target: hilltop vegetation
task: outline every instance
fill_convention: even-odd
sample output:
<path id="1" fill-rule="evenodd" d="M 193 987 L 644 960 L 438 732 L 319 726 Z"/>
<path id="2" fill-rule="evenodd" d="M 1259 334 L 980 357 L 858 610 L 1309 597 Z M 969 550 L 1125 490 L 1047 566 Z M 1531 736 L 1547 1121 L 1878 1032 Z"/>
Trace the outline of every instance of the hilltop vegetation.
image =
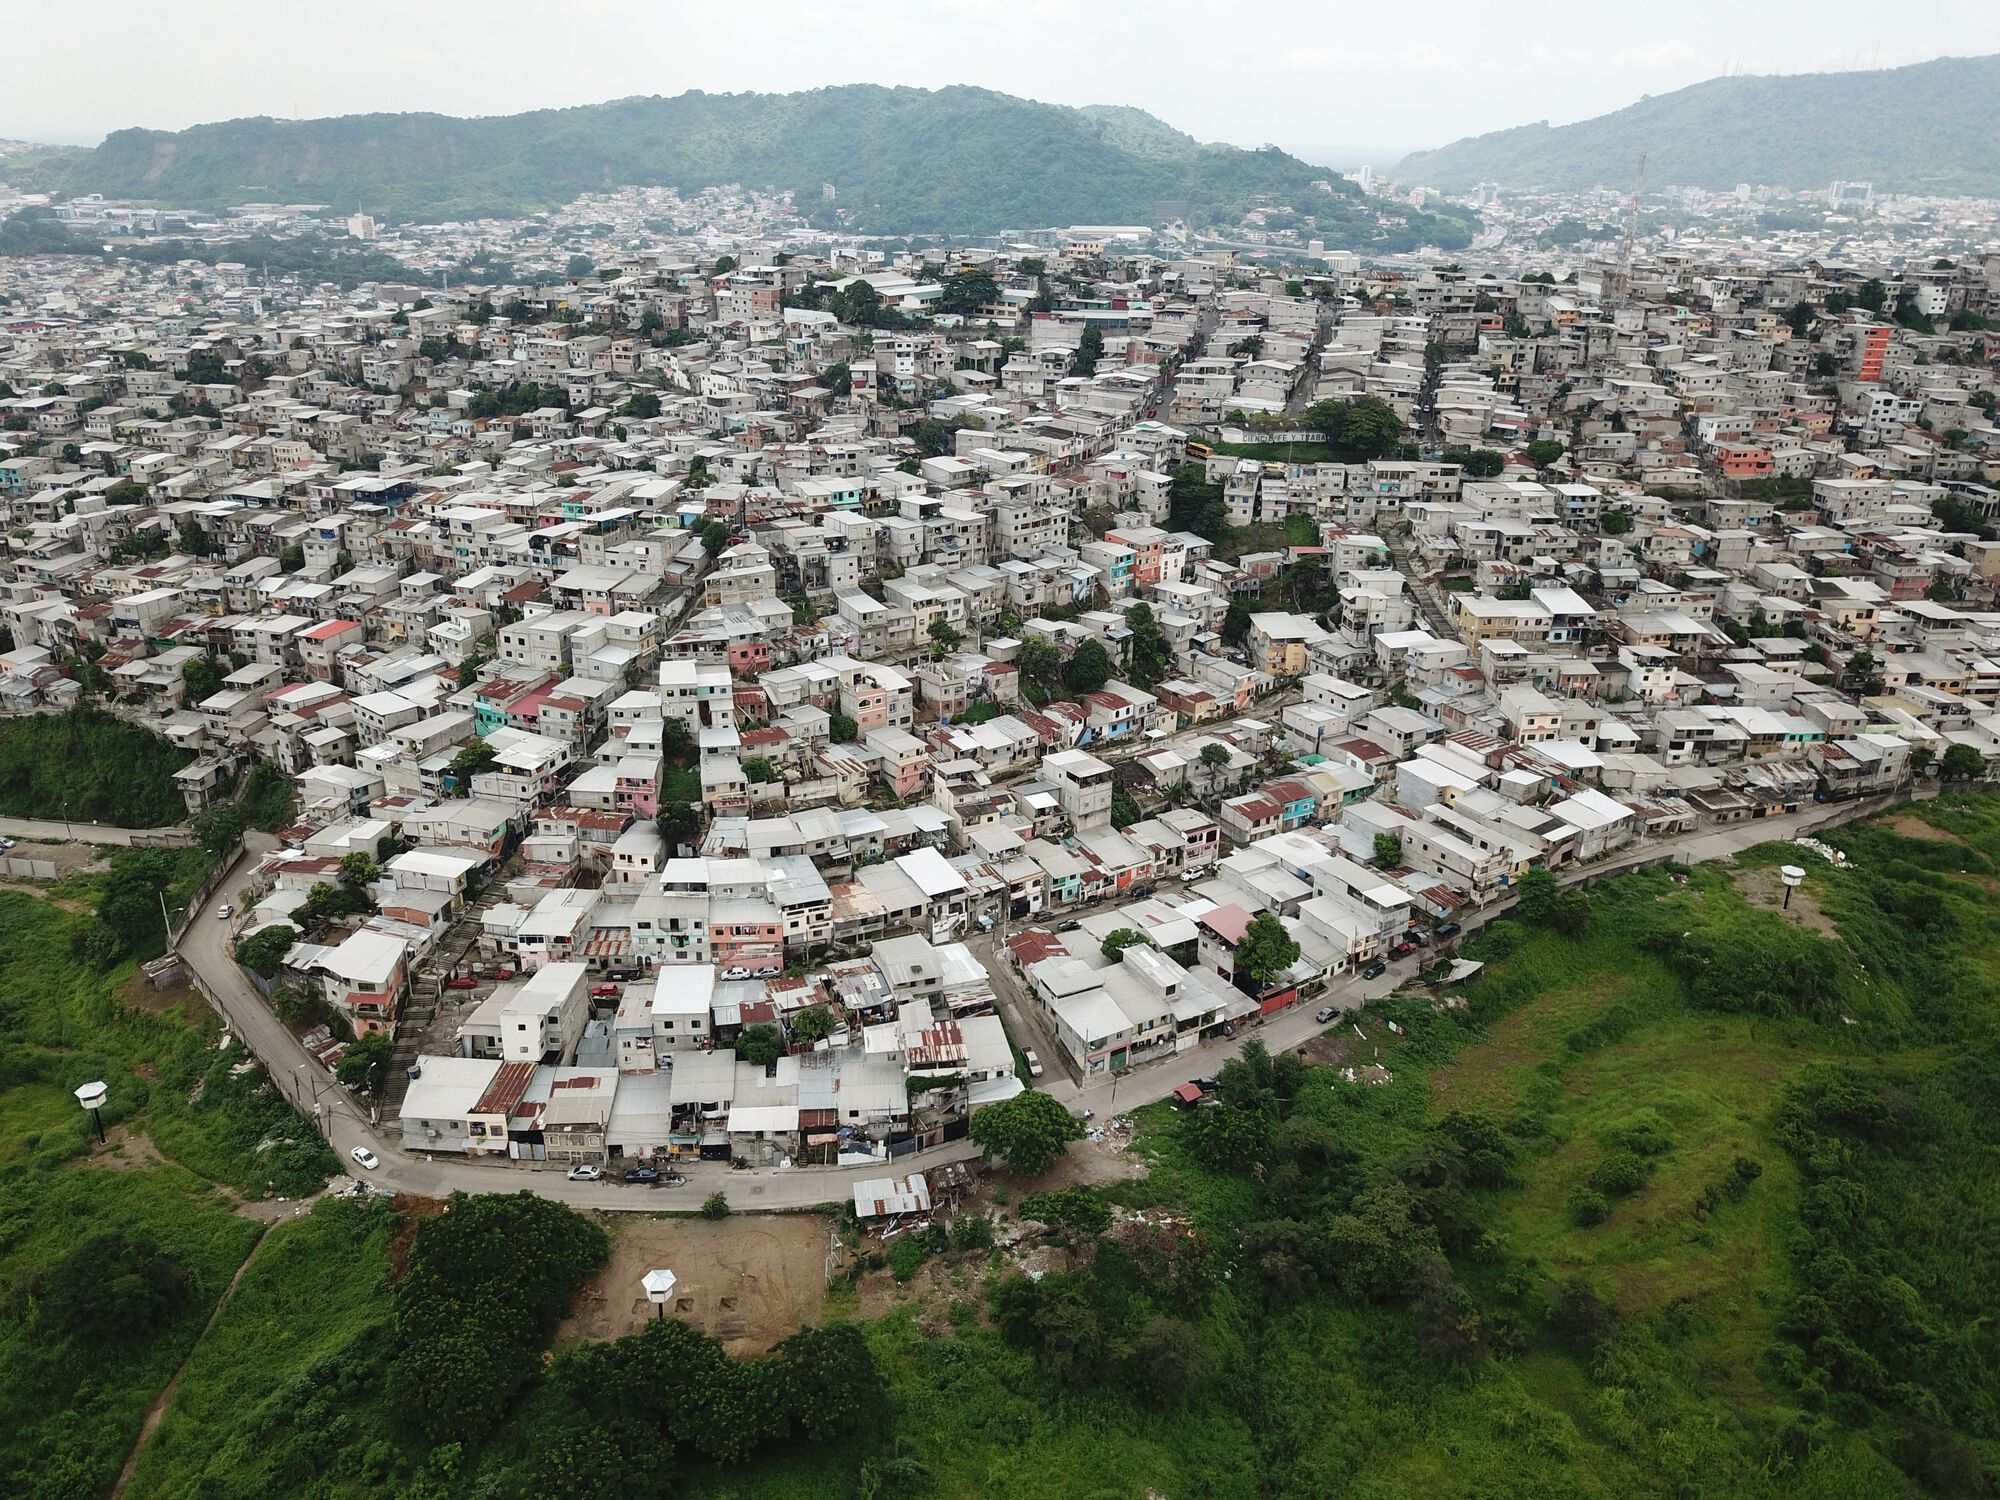
<path id="1" fill-rule="evenodd" d="M 1889 70 L 1712 79 L 1588 120 L 1552 129 L 1544 122 L 1481 135 L 1406 157 L 1394 170 L 1397 179 L 1462 192 L 1485 180 L 1511 188 L 1580 191 L 1596 187 L 1629 188 L 1638 156 L 1646 152 L 1648 184 L 1727 190 L 1740 183 L 1823 189 L 1834 179 L 1869 180 L 1879 190 L 1987 196 L 2000 192 L 2000 161 L 1991 146 L 2000 129 L 2000 57 L 1946 58 Z"/>
<path id="2" fill-rule="evenodd" d="M 186 817 L 186 804 L 172 777 L 194 758 L 142 726 L 95 708 L 77 707 L 61 714 L 29 714 L 0 723 L 0 815 L 44 819 L 67 818 L 136 829 L 174 825 Z"/>
<path id="3" fill-rule="evenodd" d="M 1425 994 L 1386 1001 L 1337 1039 L 1357 1066 L 1380 1059 L 1388 1080 L 1370 1087 L 1303 1058 L 1247 1055 L 1224 1068 L 1216 1107 L 1142 1112 L 1152 1176 L 1109 1189 L 1065 1188 L 1014 1205 L 1056 1229 L 1040 1280 L 1008 1273 L 1000 1255 L 954 1255 L 945 1285 L 965 1288 L 943 1320 L 910 1307 L 857 1326 L 837 1299 L 825 1329 L 743 1362 L 671 1320 L 626 1339 L 538 1355 L 554 1313 L 604 1247 L 600 1233 L 554 1205 L 497 1197 L 416 1222 L 335 1204 L 275 1233 L 188 1368 L 180 1397 L 135 1476 L 134 1495 L 761 1497 L 1190 1496 L 1744 1497 L 1825 1500 L 1987 1495 L 2000 1460 L 2000 1064 L 1991 976 L 2000 966 L 2000 926 L 1985 892 L 2000 873 L 2000 796 L 1970 795 L 1832 834 L 1854 864 L 1813 867 L 1789 914 L 1775 911 L 1777 846 L 1675 880 L 1665 871 L 1622 877 L 1577 900 L 1541 890 L 1471 945 L 1488 966 L 1447 1006 Z M 483 1332 L 419 1356 L 411 1336 L 458 1320 Z M 944 1251 L 907 1236 L 892 1265 Z"/>
<path id="4" fill-rule="evenodd" d="M 974 233 L 1080 222 L 1152 223 L 1159 200 L 1188 200 L 1201 223 L 1265 197 L 1312 217 L 1321 236 L 1343 246 L 1403 249 L 1429 242 L 1454 248 L 1470 238 L 1467 218 L 1412 212 L 1385 223 L 1354 187 L 1283 152 L 1201 144 L 1138 111 L 1082 111 L 967 87 L 927 90 L 856 85 L 785 95 L 746 94 L 632 98 L 579 108 L 473 119 L 427 114 L 389 114 L 297 121 L 240 118 L 172 133 L 134 129 L 115 132 L 96 148 L 59 150 L 8 160 L 9 181 L 63 193 L 97 192 L 189 206 L 220 206 L 259 196 L 362 205 L 382 216 L 430 220 L 547 210 L 588 191 L 623 185 L 666 185 L 685 192 L 729 184 L 793 192 L 819 225 L 880 233 Z"/>

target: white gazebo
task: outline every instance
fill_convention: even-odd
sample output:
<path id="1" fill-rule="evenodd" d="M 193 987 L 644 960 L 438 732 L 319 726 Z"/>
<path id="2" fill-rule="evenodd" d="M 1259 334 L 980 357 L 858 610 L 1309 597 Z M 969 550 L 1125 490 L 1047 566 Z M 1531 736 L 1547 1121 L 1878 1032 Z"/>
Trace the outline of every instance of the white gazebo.
<path id="1" fill-rule="evenodd" d="M 642 1286 L 648 1299 L 659 1309 L 659 1318 L 665 1317 L 668 1304 L 672 1299 L 677 1283 L 676 1275 L 670 1269 L 656 1268 L 642 1276 Z"/>

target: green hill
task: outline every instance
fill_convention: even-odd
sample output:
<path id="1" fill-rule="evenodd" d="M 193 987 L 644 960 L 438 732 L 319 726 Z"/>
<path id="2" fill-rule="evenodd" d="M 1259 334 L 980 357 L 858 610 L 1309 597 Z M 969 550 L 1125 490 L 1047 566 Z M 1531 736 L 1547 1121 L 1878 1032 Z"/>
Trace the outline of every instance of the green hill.
<path id="1" fill-rule="evenodd" d="M 1872 182 L 1878 190 L 1984 196 L 2000 193 L 2000 57 L 1948 58 L 1890 70 L 1713 79 L 1592 119 L 1553 129 L 1544 122 L 1478 136 L 1406 157 L 1395 169 L 1396 179 L 1461 192 L 1484 180 L 1519 189 L 1586 190 L 1593 187 L 1629 188 L 1640 152 L 1648 153 L 1648 184 L 1726 190 L 1740 183 L 1800 188 L 1823 187 L 1836 178 Z"/>
<path id="2" fill-rule="evenodd" d="M 1160 200 L 1188 200 L 1198 223 L 1262 199 L 1293 207 L 1331 244 L 1386 249 L 1466 243 L 1470 221 L 1449 215 L 1397 213 L 1386 221 L 1347 183 L 1284 152 L 1201 144 L 1138 111 L 1068 109 L 965 86 L 938 90 L 847 85 L 793 95 L 688 93 L 474 120 L 430 114 L 384 114 L 290 122 L 256 117 L 198 126 L 175 133 L 128 128 L 94 148 L 55 150 L 9 161 L 6 174 L 14 185 L 64 193 L 94 192 L 198 208 L 261 199 L 319 201 L 389 217 L 432 220 L 550 209 L 587 191 L 623 185 L 664 185 L 687 191 L 728 184 L 793 191 L 819 226 L 877 233 L 981 233 L 1080 222 L 1151 223 Z"/>

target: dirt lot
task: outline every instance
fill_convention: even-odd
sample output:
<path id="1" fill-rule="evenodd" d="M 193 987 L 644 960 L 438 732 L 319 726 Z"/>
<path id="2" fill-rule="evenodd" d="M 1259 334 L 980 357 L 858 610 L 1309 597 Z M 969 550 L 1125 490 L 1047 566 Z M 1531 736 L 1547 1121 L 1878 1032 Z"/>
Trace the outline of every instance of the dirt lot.
<path id="1" fill-rule="evenodd" d="M 828 1258 L 834 1238 L 826 1221 L 815 1215 L 734 1215 L 722 1221 L 617 1216 L 607 1224 L 613 1243 L 605 1269 L 586 1283 L 556 1336 L 557 1344 L 612 1339 L 635 1331 L 656 1314 L 640 1286 L 641 1278 L 652 1268 L 672 1269 L 678 1279 L 675 1303 L 669 1314 L 722 1341 L 731 1355 L 758 1355 L 797 1329 L 819 1324 L 825 1298 Z"/>
<path id="2" fill-rule="evenodd" d="M 1835 923 L 1824 914 L 1809 885 L 1794 889 L 1788 910 L 1783 908 L 1784 889 L 1777 866 L 1740 870 L 1734 878 L 1738 889 L 1747 902 L 1779 911 L 1788 921 L 1829 937 L 1839 937 Z"/>
<path id="3" fill-rule="evenodd" d="M 1897 835 L 1915 840 L 1933 842 L 1960 843 L 1965 842 L 1956 835 L 1934 826 L 1920 817 L 1905 811 L 1885 820 L 1885 826 Z"/>

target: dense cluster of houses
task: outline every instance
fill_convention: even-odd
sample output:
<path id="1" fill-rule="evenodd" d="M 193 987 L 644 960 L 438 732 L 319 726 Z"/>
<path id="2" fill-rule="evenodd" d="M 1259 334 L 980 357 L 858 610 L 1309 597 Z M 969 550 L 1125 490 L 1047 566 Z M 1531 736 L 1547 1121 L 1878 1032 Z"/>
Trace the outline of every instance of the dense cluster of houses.
<path id="1" fill-rule="evenodd" d="M 795 254 L 745 235 L 724 260 L 630 250 L 532 285 L 309 287 L 226 264 L 175 282 L 158 268 L 9 261 L 0 347 L 0 503 L 9 508 L 0 707 L 22 712 L 104 697 L 191 754 L 179 779 L 191 812 L 230 794 L 258 762 L 293 778 L 298 819 L 259 867 L 241 929 L 298 928 L 282 982 L 310 986 L 354 1031 L 396 1031 L 414 989 L 477 962 L 512 973 L 409 1071 L 400 1117 L 412 1148 L 586 1161 L 694 1152 L 805 1160 L 906 1148 L 1019 1086 L 985 964 L 999 961 L 1083 1078 L 1172 1055 L 1427 937 L 1536 870 L 2000 759 L 2000 490 L 1988 319 L 2000 319 L 2000 255 L 1917 269 L 1709 264 L 1682 253 L 1547 278 L 1371 268 L 1337 254 L 1291 276 L 1212 257 L 1160 258 L 1086 230 L 1007 250 L 890 257 L 840 244 Z M 1306 403 L 1375 397 L 1424 442 L 1345 461 L 1293 426 Z M 1279 914 L 1301 951 L 1281 976 L 1240 972 L 1234 950 L 1260 913 Z M 744 1062 L 732 1044 L 747 1026 L 776 1029 L 777 1061 Z M 363 899 L 328 921 L 323 890 L 347 879 Z"/>

